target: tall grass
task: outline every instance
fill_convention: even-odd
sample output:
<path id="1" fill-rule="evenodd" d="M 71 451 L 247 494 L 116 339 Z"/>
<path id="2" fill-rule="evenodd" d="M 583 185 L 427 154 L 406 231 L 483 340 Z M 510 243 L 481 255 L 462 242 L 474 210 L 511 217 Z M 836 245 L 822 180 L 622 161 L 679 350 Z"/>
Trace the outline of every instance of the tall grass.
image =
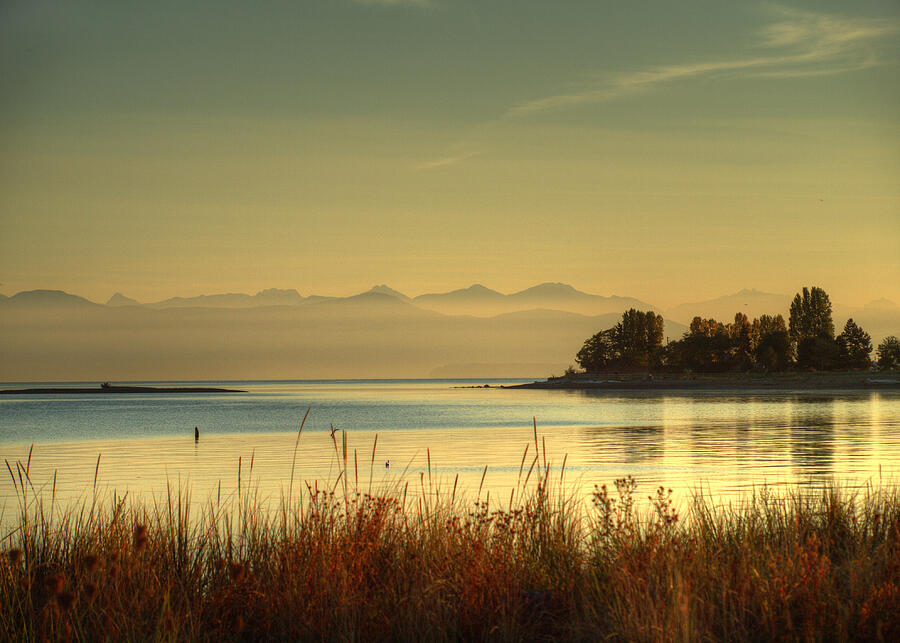
<path id="1" fill-rule="evenodd" d="M 349 450 L 345 433 L 333 438 L 339 471 L 328 485 L 304 484 L 300 497 L 293 497 L 294 481 L 275 508 L 264 506 L 249 483 L 233 499 L 211 498 L 198 511 L 185 485 L 174 485 L 160 502 L 94 494 L 78 506 L 56 507 L 54 491 L 36 489 L 29 478 L 30 462 L 7 465 L 19 499 L 15 529 L 0 546 L 6 550 L 0 565 L 0 640 L 589 640 L 606 639 L 636 641 L 900 640 L 900 491 L 894 487 L 795 489 L 777 495 L 761 489 L 726 509 L 698 493 L 679 516 L 669 490 L 658 488 L 647 503 L 635 503 L 640 493 L 631 477 L 594 490 L 589 506 L 566 493 L 535 432 L 534 452 L 523 454 L 518 483 L 507 498 L 468 497 L 432 479 L 430 467 L 416 479 L 375 491 L 360 475 L 357 453 Z"/>

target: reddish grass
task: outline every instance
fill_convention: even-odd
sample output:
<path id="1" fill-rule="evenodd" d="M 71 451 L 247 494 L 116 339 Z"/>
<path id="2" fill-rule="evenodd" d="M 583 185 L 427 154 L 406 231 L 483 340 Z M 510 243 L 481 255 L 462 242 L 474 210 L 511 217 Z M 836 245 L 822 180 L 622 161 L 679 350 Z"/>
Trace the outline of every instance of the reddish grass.
<path id="1" fill-rule="evenodd" d="M 416 497 L 397 487 L 378 493 L 320 491 L 308 486 L 303 499 L 283 498 L 279 509 L 267 511 L 250 492 L 233 503 L 210 502 L 195 518 L 187 490 L 173 490 L 163 506 L 111 498 L 64 511 L 48 508 L 23 483 L 18 528 L 6 539 L 0 567 L 0 640 L 50 640 L 498 640 L 748 641 L 771 640 L 900 640 L 900 492 L 894 487 L 850 491 L 832 484 L 815 490 L 797 488 L 776 497 L 762 489 L 731 509 L 715 509 L 707 498 L 696 497 L 679 517 L 668 490 L 658 489 L 644 511 L 635 508 L 636 484 L 630 479 L 617 481 L 615 490 L 596 488 L 589 509 L 561 492 L 548 467 L 537 464 L 534 475 L 512 495 L 509 507 L 462 499 L 424 484 Z"/>

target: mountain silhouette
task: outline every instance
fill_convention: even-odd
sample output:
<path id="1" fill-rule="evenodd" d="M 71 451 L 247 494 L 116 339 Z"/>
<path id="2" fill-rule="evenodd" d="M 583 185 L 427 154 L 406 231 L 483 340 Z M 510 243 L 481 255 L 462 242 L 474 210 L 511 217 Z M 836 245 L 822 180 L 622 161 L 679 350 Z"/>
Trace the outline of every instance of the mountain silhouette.
<path id="1" fill-rule="evenodd" d="M 864 309 L 882 310 L 890 310 L 897 309 L 898 305 L 894 302 L 888 299 L 884 298 L 880 298 L 869 302 L 865 304 Z"/>
<path id="2" fill-rule="evenodd" d="M 405 302 L 410 302 L 411 298 L 400 292 L 395 290 L 384 284 L 374 286 L 366 293 L 375 293 L 388 295 Z"/>
<path id="3" fill-rule="evenodd" d="M 775 315 L 780 314 L 787 320 L 792 296 L 788 295 L 763 292 L 758 290 L 745 288 L 735 293 L 703 301 L 684 303 L 664 311 L 666 317 L 682 323 L 689 324 L 694 317 L 713 318 L 720 322 L 727 323 L 733 321 L 736 313 L 746 314 L 751 320 L 763 314 Z"/>
<path id="4" fill-rule="evenodd" d="M 24 291 L 10 297 L 0 300 L 0 304 L 9 309 L 26 310 L 46 310 L 50 309 L 69 310 L 80 310 L 100 308 L 101 306 L 82 297 L 70 294 L 60 290 L 41 290 Z"/>
<path id="5" fill-rule="evenodd" d="M 254 295 L 242 293 L 231 293 L 195 296 L 196 297 L 174 297 L 154 303 L 146 304 L 148 307 L 160 309 L 165 308 L 203 307 L 222 308 L 247 308 L 261 306 L 271 306 L 294 305 L 303 303 L 304 299 L 295 289 L 282 290 L 273 288 L 260 291 Z"/>
<path id="6" fill-rule="evenodd" d="M 547 309 L 571 312 L 586 315 L 600 315 L 615 312 L 620 314 L 631 307 L 643 310 L 656 310 L 653 306 L 637 299 L 626 297 L 592 295 L 578 290 L 568 284 L 547 282 L 507 295 L 476 284 L 467 288 L 444 293 L 436 293 L 417 296 L 413 301 L 416 305 L 447 314 L 462 314 L 487 317 L 510 312 L 534 309 Z"/>
<path id="7" fill-rule="evenodd" d="M 115 307 L 122 306 L 137 306 L 142 305 L 137 300 L 127 297 L 117 291 L 114 295 L 112 295 L 106 303 L 107 306 Z"/>

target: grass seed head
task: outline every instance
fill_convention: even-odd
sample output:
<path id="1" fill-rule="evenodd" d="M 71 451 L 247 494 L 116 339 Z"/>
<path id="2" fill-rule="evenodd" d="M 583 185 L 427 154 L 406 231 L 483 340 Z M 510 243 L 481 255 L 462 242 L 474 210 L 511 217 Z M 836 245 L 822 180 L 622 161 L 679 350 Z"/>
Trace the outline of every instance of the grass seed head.
<path id="1" fill-rule="evenodd" d="M 135 551 L 141 551 L 147 543 L 147 528 L 143 525 L 136 525 L 134 529 L 133 544 Z"/>

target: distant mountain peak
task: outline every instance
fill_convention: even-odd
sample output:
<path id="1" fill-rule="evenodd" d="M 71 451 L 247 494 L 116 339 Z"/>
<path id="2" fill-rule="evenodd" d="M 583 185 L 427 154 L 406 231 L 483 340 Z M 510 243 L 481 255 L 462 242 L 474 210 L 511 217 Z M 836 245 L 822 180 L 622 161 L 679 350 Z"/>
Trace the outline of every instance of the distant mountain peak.
<path id="1" fill-rule="evenodd" d="M 23 291 L 5 300 L 5 304 L 20 306 L 69 307 L 75 306 L 88 307 L 94 307 L 99 305 L 82 297 L 70 294 L 60 290 L 40 289 L 28 291 Z"/>
<path id="2" fill-rule="evenodd" d="M 392 288 L 385 284 L 381 284 L 372 286 L 367 293 L 374 293 L 388 295 L 405 302 L 410 301 L 410 298 L 404 294 Z"/>
<path id="3" fill-rule="evenodd" d="M 558 290 L 573 291 L 578 291 L 574 287 L 568 284 L 561 282 L 544 282 L 534 287 L 535 288 L 542 288 Z"/>
<path id="4" fill-rule="evenodd" d="M 878 298 L 880 299 L 873 300 L 865 304 L 864 308 L 869 309 L 879 309 L 877 310 L 895 309 L 897 308 L 897 304 L 891 300 L 884 298 Z"/>
<path id="5" fill-rule="evenodd" d="M 576 289 L 570 285 L 560 282 L 546 282 L 536 285 L 514 294 L 515 295 L 531 294 L 540 295 L 564 295 L 566 296 L 575 294 L 580 295 L 587 294 Z"/>
<path id="6" fill-rule="evenodd" d="M 285 289 L 269 288 L 257 292 L 253 297 L 253 299 L 265 305 L 293 305 L 301 303 L 304 299 L 296 289 Z"/>
<path id="7" fill-rule="evenodd" d="M 720 298 L 723 299 L 728 297 L 751 296 L 755 296 L 776 297 L 783 296 L 776 293 L 771 293 L 763 291 L 753 288 L 745 288 L 737 292 L 732 295 L 727 295 Z"/>
<path id="8" fill-rule="evenodd" d="M 500 293 L 479 283 L 471 284 L 468 288 L 458 290 L 452 292 L 463 293 L 467 293 L 477 295 L 488 295 L 490 296 L 503 295 Z"/>
<path id="9" fill-rule="evenodd" d="M 270 288 L 268 289 L 260 290 L 253 296 L 258 297 L 281 296 L 292 296 L 301 297 L 300 293 L 295 289 L 286 289 Z"/>
<path id="10" fill-rule="evenodd" d="M 735 314 L 739 312 L 747 315 L 751 318 L 764 314 L 777 314 L 786 315 L 792 298 L 788 295 L 766 292 L 751 288 L 745 288 L 734 293 L 710 299 L 683 303 L 666 310 L 666 317 L 688 324 L 692 318 L 696 316 L 721 320 L 728 320 L 733 319 Z"/>
<path id="11" fill-rule="evenodd" d="M 121 292 L 115 292 L 106 303 L 107 306 L 136 306 L 141 304 L 137 300 L 124 296 Z"/>
<path id="12" fill-rule="evenodd" d="M 417 296 L 413 301 L 446 300 L 469 300 L 500 299 L 506 297 L 503 294 L 479 284 L 474 284 L 469 287 L 442 293 L 430 293 Z"/>

